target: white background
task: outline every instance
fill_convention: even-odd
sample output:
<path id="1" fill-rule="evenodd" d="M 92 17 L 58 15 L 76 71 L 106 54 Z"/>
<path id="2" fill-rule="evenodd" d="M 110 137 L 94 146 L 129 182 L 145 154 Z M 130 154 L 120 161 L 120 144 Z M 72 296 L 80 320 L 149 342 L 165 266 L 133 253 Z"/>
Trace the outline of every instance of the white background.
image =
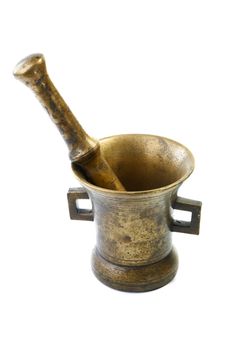
<path id="1" fill-rule="evenodd" d="M 0 158 L 1 162 L 0 201 L 0 350 L 55 349 L 172 349 L 233 349 L 232 331 L 233 293 L 232 275 L 232 182 L 233 54 L 233 1 L 198 0 L 194 1 L 110 1 L 44 1 L 8 0 L 0 4 L 0 107 L 1 117 Z M 12 70 L 19 60 L 34 52 L 44 53 L 51 78 L 85 129 L 96 138 L 123 133 L 147 133 L 165 136 L 185 144 L 193 153 L 196 159 L 196 171 L 179 191 L 181 196 L 203 201 L 201 233 L 198 237 L 174 232 L 173 239 L 179 254 L 180 264 L 178 274 L 173 282 L 159 290 L 142 294 L 130 294 L 112 290 L 98 282 L 91 272 L 90 257 L 95 241 L 94 223 L 69 221 L 66 197 L 67 188 L 78 185 L 70 169 L 66 147 L 55 127 L 31 91 L 13 78 Z"/>

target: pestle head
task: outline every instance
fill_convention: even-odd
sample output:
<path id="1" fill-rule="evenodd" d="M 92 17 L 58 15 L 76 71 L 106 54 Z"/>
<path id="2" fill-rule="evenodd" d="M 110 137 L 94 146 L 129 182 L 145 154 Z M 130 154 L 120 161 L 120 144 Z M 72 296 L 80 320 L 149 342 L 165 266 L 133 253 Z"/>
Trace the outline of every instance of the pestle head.
<path id="1" fill-rule="evenodd" d="M 38 82 L 47 72 L 44 56 L 41 54 L 33 54 L 29 56 L 28 56 L 19 62 L 16 66 L 13 72 L 14 76 L 18 79 L 25 83 L 27 85 L 37 84 Z"/>

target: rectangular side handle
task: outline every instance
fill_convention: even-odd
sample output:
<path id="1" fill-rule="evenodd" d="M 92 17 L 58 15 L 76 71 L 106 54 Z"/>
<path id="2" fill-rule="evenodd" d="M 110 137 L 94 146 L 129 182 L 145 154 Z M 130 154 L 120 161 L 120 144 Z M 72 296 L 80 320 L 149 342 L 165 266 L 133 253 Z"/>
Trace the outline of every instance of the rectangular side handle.
<path id="1" fill-rule="evenodd" d="M 79 220 L 92 221 L 94 220 L 93 209 L 83 209 L 78 206 L 78 200 L 81 199 L 85 199 L 90 200 L 88 194 L 84 188 L 80 187 L 81 188 L 70 188 L 67 194 L 68 203 L 69 207 L 70 219 L 73 220 Z"/>
<path id="2" fill-rule="evenodd" d="M 186 211 L 190 211 L 192 214 L 191 220 L 190 222 L 186 221 L 174 220 L 173 218 L 172 224 L 171 231 L 177 232 L 181 232 L 185 233 L 198 235 L 199 233 L 200 226 L 201 208 L 202 204 L 200 201 L 192 200 L 180 197 L 179 198 L 178 196 L 173 205 L 173 209 L 181 210 Z"/>

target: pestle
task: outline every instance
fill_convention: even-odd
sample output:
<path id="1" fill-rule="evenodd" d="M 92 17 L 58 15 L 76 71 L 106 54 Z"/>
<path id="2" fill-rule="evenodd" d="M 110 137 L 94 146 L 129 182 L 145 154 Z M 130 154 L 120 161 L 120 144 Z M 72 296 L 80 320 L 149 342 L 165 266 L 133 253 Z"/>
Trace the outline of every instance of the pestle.
<path id="1" fill-rule="evenodd" d="M 74 167 L 81 171 L 86 178 L 93 184 L 104 188 L 121 191 L 124 191 L 125 189 L 101 153 L 99 142 L 87 134 L 77 120 L 51 81 L 47 72 L 45 60 L 42 54 L 33 54 L 19 62 L 14 71 L 14 76 L 23 82 L 33 90 L 37 97 L 45 108 L 53 121 L 58 128 L 69 149 L 69 157 Z"/>

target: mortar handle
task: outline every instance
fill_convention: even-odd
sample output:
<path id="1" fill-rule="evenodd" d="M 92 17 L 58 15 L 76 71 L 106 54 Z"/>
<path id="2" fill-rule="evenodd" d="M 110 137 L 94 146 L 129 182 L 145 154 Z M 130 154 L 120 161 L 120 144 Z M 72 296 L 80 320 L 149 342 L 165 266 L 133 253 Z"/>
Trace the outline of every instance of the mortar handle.
<path id="1" fill-rule="evenodd" d="M 199 234 L 200 224 L 201 210 L 202 204 L 200 201 L 192 200 L 181 197 L 177 197 L 172 206 L 174 210 L 175 209 L 184 211 L 188 211 L 192 213 L 191 221 L 190 222 L 186 221 L 176 220 L 174 219 L 172 220 L 171 231 L 198 235 Z"/>
<path id="2" fill-rule="evenodd" d="M 76 188 L 70 188 L 67 194 L 67 198 L 69 207 L 70 220 L 76 220 L 93 221 L 94 219 L 93 206 L 92 209 L 84 209 L 80 208 L 78 204 L 78 200 L 86 199 L 90 199 L 88 194 L 84 188 L 80 187 Z"/>

